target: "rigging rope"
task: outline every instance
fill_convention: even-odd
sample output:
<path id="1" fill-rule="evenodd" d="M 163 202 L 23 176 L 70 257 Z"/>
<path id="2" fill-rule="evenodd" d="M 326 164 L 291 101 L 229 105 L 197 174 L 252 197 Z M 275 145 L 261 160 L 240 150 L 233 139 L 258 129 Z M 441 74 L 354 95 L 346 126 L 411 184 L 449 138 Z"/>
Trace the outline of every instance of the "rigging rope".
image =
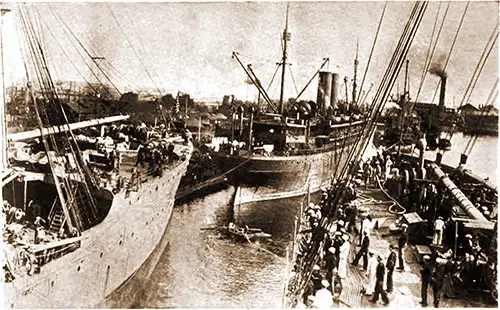
<path id="1" fill-rule="evenodd" d="M 375 48 L 379 33 L 383 20 L 385 13 L 387 5 L 387 2 L 385 2 L 384 6 L 378 25 L 374 39 L 369 56 L 368 60 L 367 65 L 364 72 L 359 92 L 360 93 L 362 92 L 365 80 L 369 67 L 371 63 L 372 56 Z"/>
<path id="2" fill-rule="evenodd" d="M 498 97 L 498 87 L 499 79 L 498 76 L 490 92 L 486 101 L 486 106 L 490 104 L 492 105 L 496 100 L 497 95 Z M 463 152 L 465 154 L 468 156 L 470 155 L 479 136 L 479 132 L 475 134 L 474 134 L 469 140 Z M 483 112 L 479 117 L 479 119 L 483 119 L 483 122 L 480 124 L 478 124 L 480 128 L 484 121 L 486 121 L 482 118 L 487 115 L 489 111 L 486 108 Z"/>
<path id="3" fill-rule="evenodd" d="M 162 92 L 161 91 L 155 82 L 151 74 L 147 68 L 142 58 L 141 58 L 131 42 L 125 32 L 118 20 L 117 18 L 111 9 L 109 5 L 107 5 L 108 8 L 113 18 L 114 19 L 125 38 L 131 48 L 143 67 L 147 75 L 160 95 L 161 96 L 162 96 Z"/>
<path id="4" fill-rule="evenodd" d="M 348 156 L 346 164 L 342 168 L 340 179 L 345 181 L 334 184 L 332 198 L 332 205 L 335 206 L 343 200 L 346 191 L 344 189 L 351 180 L 353 172 L 346 176 L 346 172 L 355 168 L 357 163 L 352 161 L 353 157 L 358 160 L 360 156 L 366 149 L 369 143 L 368 139 L 371 135 L 370 129 L 372 129 L 377 120 L 397 77 L 418 29 L 428 4 L 427 2 L 418 2 L 415 3 L 402 35 L 388 67 L 387 68 L 371 108 L 369 120 L 364 124 L 362 134 L 358 136 L 354 145 Z M 305 274 L 298 279 L 294 291 L 295 295 L 300 291 L 310 278 L 312 271 L 312 265 L 318 262 L 319 257 L 318 252 L 322 240 L 313 239 L 303 260 L 299 262 L 299 267 Z M 328 230 L 333 223 L 330 218 L 335 219 L 339 208 L 333 208 L 320 220 L 318 231 Z"/>
<path id="5" fill-rule="evenodd" d="M 45 20 L 41 19 L 41 20 L 46 27 L 50 34 L 53 38 L 59 48 L 63 53 L 64 55 L 68 60 L 77 72 L 84 80 L 91 89 L 96 93 L 98 93 L 98 90 L 88 81 L 75 64 L 70 58 L 68 54 L 67 54 L 65 50 L 59 42 L 54 34 L 50 28 L 46 23 Z"/>
<path id="6" fill-rule="evenodd" d="M 103 70 L 99 64 L 90 53 L 86 47 L 80 41 L 75 34 L 67 24 L 52 7 L 53 6 L 49 5 L 50 10 L 59 22 L 64 25 L 69 32 L 84 51 L 87 55 L 93 62 L 96 66 L 102 73 L 113 87 L 118 93 L 121 97 L 122 93 L 120 91 L 110 78 L 107 73 Z"/>
<path id="7" fill-rule="evenodd" d="M 470 1 L 468 1 L 463 13 L 458 27 L 455 33 L 455 35 L 446 60 L 443 69 L 443 71 L 445 71 L 447 67 L 449 61 L 456 42 L 462 26 L 464 20 L 468 9 L 470 4 Z M 431 102 L 434 102 L 436 96 L 441 83 L 441 80 L 439 80 Z"/>
<path id="8" fill-rule="evenodd" d="M 459 106 L 458 109 L 466 102 L 469 100 L 476 84 L 481 74 L 485 64 L 492 50 L 495 46 L 495 44 L 498 38 L 498 28 L 499 24 L 497 23 L 494 28 L 491 35 L 488 40 L 484 48 L 478 63 L 469 82 Z M 448 138 L 450 141 L 455 131 L 455 127 L 454 126 L 448 136 Z M 443 150 L 443 154 L 447 151 Z"/>
<path id="9" fill-rule="evenodd" d="M 424 67 L 420 83 L 418 90 L 417 95 L 412 106 L 410 110 L 412 112 L 415 105 L 419 98 L 421 90 L 425 81 L 426 76 L 429 71 L 429 68 L 431 64 L 440 36 L 441 33 L 449 10 L 450 5 L 449 1 L 447 6 L 436 37 L 432 51 L 430 55 L 429 60 Z M 432 40 L 432 37 L 431 40 L 429 44 L 431 44 Z M 437 20 L 437 15 L 436 18 Z"/>

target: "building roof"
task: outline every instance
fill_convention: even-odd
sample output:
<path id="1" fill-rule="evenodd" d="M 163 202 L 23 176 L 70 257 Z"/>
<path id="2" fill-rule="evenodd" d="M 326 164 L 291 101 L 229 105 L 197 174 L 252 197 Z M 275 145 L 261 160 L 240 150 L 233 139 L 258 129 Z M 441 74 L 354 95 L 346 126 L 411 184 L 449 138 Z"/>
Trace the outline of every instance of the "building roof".
<path id="1" fill-rule="evenodd" d="M 476 107 L 469 103 L 466 104 L 458 108 L 458 111 L 462 111 L 466 110 L 473 111 L 477 111 L 478 109 Z"/>

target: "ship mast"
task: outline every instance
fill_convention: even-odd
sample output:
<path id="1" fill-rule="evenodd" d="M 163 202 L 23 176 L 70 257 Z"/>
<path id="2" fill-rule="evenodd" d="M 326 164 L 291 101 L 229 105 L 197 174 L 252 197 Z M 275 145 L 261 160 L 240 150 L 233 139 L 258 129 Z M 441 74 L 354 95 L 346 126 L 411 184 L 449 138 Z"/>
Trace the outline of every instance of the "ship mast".
<path id="1" fill-rule="evenodd" d="M 354 61 L 354 77 L 352 95 L 352 100 L 354 105 L 356 105 L 357 101 L 356 95 L 357 89 L 357 74 L 359 61 L 358 60 L 359 45 L 359 41 L 357 42 L 356 51 L 356 57 Z"/>
<path id="2" fill-rule="evenodd" d="M 288 21 L 289 5 L 287 5 L 286 17 L 286 21 L 285 28 L 283 32 L 283 50 L 282 61 L 280 64 L 282 67 L 282 73 L 281 84 L 280 93 L 279 110 L 280 114 L 284 114 L 284 89 L 285 77 L 287 54 L 287 43 L 290 39 L 291 35 L 288 31 Z"/>

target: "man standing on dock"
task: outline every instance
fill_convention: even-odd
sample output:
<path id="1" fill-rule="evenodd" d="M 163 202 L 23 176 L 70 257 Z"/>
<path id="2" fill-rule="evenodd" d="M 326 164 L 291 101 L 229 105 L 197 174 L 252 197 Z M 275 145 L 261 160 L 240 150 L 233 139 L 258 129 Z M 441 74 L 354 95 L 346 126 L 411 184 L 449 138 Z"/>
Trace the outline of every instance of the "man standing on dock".
<path id="1" fill-rule="evenodd" d="M 404 271 L 404 248 L 406 247 L 408 240 L 408 235 L 407 230 L 408 224 L 404 224 L 400 227 L 402 227 L 402 231 L 400 236 L 398 240 L 398 253 L 399 265 L 397 269 L 403 271 Z"/>

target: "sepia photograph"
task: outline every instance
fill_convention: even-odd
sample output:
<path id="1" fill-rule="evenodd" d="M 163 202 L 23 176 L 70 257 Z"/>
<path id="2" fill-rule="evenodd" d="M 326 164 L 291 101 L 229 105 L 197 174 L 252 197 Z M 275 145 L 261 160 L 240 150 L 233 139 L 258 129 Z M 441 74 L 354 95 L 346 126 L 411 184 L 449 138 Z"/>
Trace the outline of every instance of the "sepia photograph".
<path id="1" fill-rule="evenodd" d="M 343 1 L 304 1 L 48 2 L 0 2 L 0 101 L 2 201 L 2 276 L 0 294 L 2 308 L 34 309 L 107 308 L 294 308 L 306 309 L 353 308 L 498 308 L 498 227 L 499 21 L 499 1 Z"/>

